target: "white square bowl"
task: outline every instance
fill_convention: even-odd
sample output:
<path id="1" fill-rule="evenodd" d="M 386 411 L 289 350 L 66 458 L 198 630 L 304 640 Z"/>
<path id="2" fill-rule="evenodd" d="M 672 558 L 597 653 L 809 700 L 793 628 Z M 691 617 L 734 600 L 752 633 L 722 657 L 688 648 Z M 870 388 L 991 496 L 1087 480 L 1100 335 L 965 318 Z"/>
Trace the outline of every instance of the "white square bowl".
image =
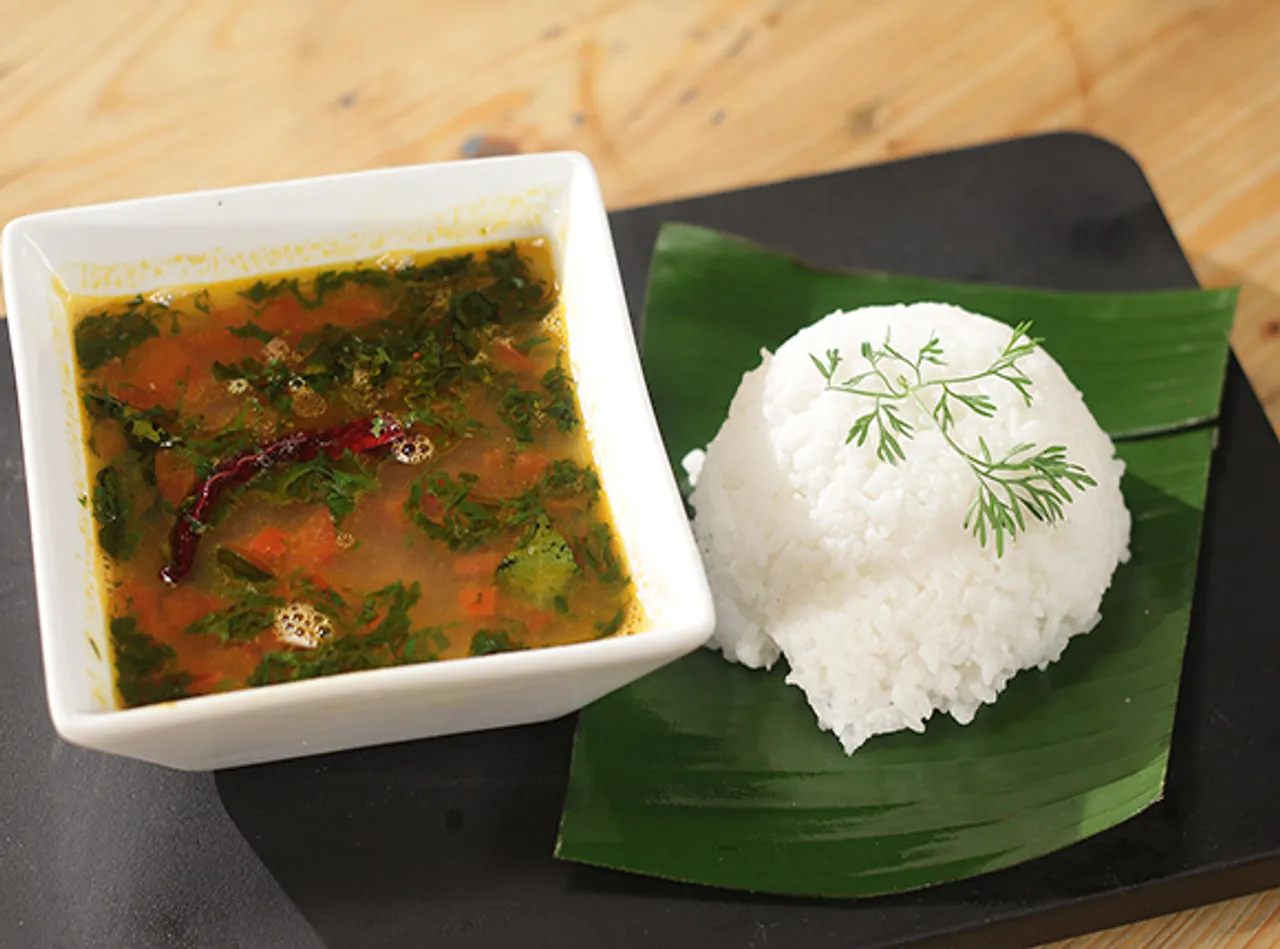
<path id="1" fill-rule="evenodd" d="M 546 720 L 569 713 L 702 645 L 715 623 L 709 589 L 648 401 L 598 183 L 589 162 L 579 154 L 560 153 L 419 166 L 130 201 L 33 215 L 10 222 L 3 232 L 3 274 L 22 430 L 46 686 L 54 727 L 69 742 L 183 769 L 218 768 L 395 741 Z M 357 672 L 127 709 L 116 708 L 92 515 L 77 499 L 89 493 L 66 293 L 117 295 L 375 256 L 389 250 L 435 248 L 537 235 L 550 238 L 560 280 L 571 363 L 593 452 L 647 620 L 647 629 L 620 638 L 483 657 Z"/>

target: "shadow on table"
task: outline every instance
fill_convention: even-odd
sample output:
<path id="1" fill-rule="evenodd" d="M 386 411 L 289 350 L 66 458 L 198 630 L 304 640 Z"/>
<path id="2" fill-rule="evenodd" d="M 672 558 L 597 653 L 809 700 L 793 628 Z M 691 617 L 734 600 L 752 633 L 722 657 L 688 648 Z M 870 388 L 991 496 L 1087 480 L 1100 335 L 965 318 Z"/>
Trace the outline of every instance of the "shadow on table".
<path id="1" fill-rule="evenodd" d="M 557 867 L 550 860 L 565 783 L 573 724 L 572 718 L 545 724 L 379 747 L 218 772 L 215 783 L 227 812 L 275 878 L 322 937 L 333 946 L 368 946 L 377 935 L 393 936 L 417 925 L 419 934 L 439 933 L 442 915 L 454 916 L 467 903 L 519 899 Z"/>

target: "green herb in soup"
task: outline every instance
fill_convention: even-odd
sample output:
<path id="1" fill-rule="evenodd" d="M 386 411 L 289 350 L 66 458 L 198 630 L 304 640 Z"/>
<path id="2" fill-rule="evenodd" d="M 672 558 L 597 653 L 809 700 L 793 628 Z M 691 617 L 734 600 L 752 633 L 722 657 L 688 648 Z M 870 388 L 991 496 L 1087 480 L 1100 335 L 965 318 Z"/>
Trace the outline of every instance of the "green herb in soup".
<path id="1" fill-rule="evenodd" d="M 88 496 L 106 579 L 117 692 L 125 706 L 394 665 L 494 654 L 623 634 L 638 624 L 638 608 L 585 435 L 568 362 L 548 248 L 533 240 L 436 256 L 399 255 L 373 262 L 112 300 L 76 300 L 73 328 L 93 485 Z"/>

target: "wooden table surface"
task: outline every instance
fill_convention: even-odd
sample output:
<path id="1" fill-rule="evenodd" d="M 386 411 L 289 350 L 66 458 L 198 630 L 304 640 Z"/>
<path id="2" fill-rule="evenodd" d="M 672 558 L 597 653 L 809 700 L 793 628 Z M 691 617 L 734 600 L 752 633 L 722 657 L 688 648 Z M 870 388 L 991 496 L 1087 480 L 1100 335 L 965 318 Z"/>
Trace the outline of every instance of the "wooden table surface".
<path id="1" fill-rule="evenodd" d="M 179 2 L 175 0 L 0 0 L 0 223 L 25 213 L 81 203 L 465 156 L 573 148 L 593 158 L 610 207 L 622 207 L 1052 129 L 1085 129 L 1119 142 L 1139 159 L 1204 283 L 1244 286 L 1233 342 L 1274 423 L 1280 422 L 1280 2 L 1273 0 L 516 0 L 409 2 Z M 1170 947 L 1237 949 L 1280 946 L 1280 890 L 1055 944 L 1055 949 Z"/>

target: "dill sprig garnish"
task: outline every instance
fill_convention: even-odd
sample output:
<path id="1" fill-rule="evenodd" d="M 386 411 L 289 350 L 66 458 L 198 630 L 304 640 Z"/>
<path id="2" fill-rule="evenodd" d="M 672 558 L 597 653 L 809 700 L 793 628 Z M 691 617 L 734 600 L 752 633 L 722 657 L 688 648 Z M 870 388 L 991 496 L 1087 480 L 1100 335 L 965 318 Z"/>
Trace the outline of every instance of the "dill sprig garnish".
<path id="1" fill-rule="evenodd" d="M 1007 536 L 1011 542 L 1025 528 L 1024 510 L 1040 521 L 1052 524 L 1064 518 L 1064 504 L 1072 502 L 1071 489 L 1080 492 L 1097 484 L 1083 467 L 1068 460 L 1062 444 L 1039 449 L 1031 442 L 1018 443 L 1002 455 L 994 456 L 981 435 L 975 452 L 966 448 L 955 439 L 955 411 L 961 407 L 984 419 L 994 417 L 998 408 L 988 395 L 959 388 L 984 379 L 997 379 L 1015 388 L 1029 407 L 1032 402 L 1032 381 L 1017 363 L 1033 352 L 1041 340 L 1030 337 L 1030 321 L 1016 326 L 1006 346 L 984 370 L 966 375 L 925 379 L 925 366 L 947 366 L 939 338 L 933 334 L 911 359 L 893 347 L 888 331 L 879 349 L 864 341 L 859 352 L 870 368 L 838 382 L 835 375 L 843 359 L 838 349 L 827 350 L 825 361 L 809 355 L 825 382 L 824 390 L 872 398 L 873 408 L 853 420 L 845 442 L 863 446 L 874 428 L 876 435 L 876 456 L 893 466 L 906 459 L 902 441 L 914 438 L 914 427 L 901 416 L 899 405 L 911 399 L 931 420 L 950 448 L 966 461 L 978 482 L 978 492 L 963 521 L 984 548 L 991 538 L 998 556 L 1003 556 Z M 925 400 L 937 396 L 931 405 Z"/>

